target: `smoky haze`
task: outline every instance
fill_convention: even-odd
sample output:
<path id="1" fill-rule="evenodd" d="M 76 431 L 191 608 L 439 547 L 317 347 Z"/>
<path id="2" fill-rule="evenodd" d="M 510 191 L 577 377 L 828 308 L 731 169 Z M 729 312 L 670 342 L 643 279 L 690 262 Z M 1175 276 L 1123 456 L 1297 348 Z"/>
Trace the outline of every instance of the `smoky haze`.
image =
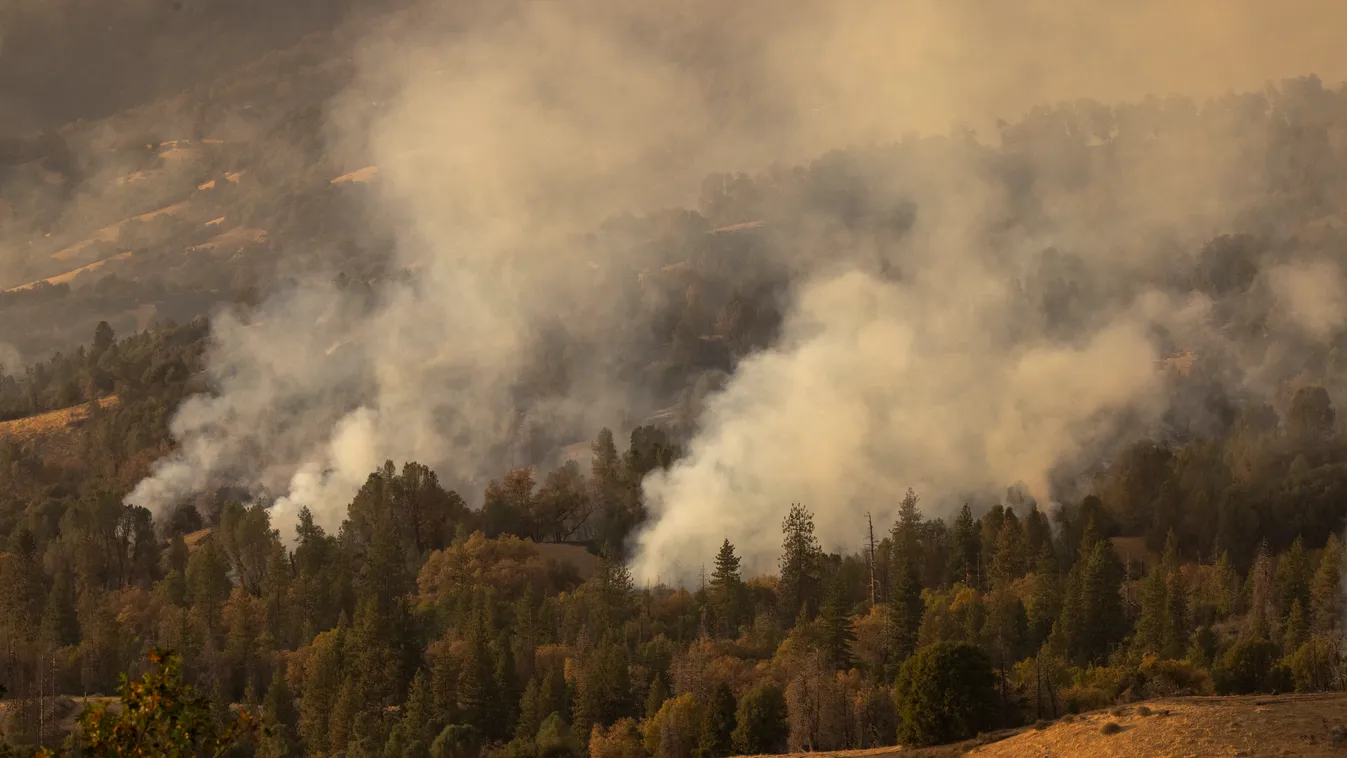
<path id="1" fill-rule="evenodd" d="M 778 549 L 777 524 L 793 500 L 812 506 L 826 548 L 858 545 L 865 511 L 882 517 L 913 486 L 935 516 L 971 497 L 1022 482 L 1039 500 L 1118 441 L 1153 429 L 1172 408 L 1158 363 L 1176 345 L 1221 356 L 1241 390 L 1272 392 L 1276 356 L 1245 349 L 1211 326 L 1214 296 L 1172 278 L 1214 234 L 1247 223 L 1265 179 L 1247 161 L 1268 148 L 1266 130 L 1250 129 L 1239 98 L 1225 98 L 1199 112 L 1182 104 L 1118 108 L 1105 118 L 1085 104 L 1052 142 L 995 134 L 997 117 L 1017 122 L 1033 105 L 1081 98 L 1114 101 L 1180 93 L 1204 98 L 1311 71 L 1333 82 L 1347 73 L 1331 31 L 1347 9 L 1327 2 L 1143 2 L 1110 6 L 1040 2 L 692 2 L 661 8 L 611 1 L 505 3 L 462 34 L 429 5 L 376 26 L 359 47 L 355 80 L 327 109 L 329 151 L 338 164 L 379 166 L 366 221 L 396 236 L 396 261 L 412 276 L 384 284 L 369 304 L 313 280 L 267 302 L 253 316 L 217 318 L 210 371 L 219 392 L 187 400 L 172 424 L 179 445 L 126 500 L 161 512 L 224 477 L 276 500 L 275 518 L 287 528 L 302 505 L 332 528 L 369 472 L 385 458 L 426 462 L 457 486 L 472 488 L 520 461 L 520 447 L 572 443 L 662 402 L 621 361 L 641 340 L 636 273 L 655 264 L 610 231 L 586 237 L 611 215 L 695 204 L 703 177 L 713 171 L 754 171 L 782 197 L 766 209 L 775 261 L 792 272 L 780 337 L 772 347 L 742 361 L 724 388 L 706 399 L 685 459 L 644 482 L 649 522 L 636 539 L 634 567 L 639 579 L 685 580 L 729 537 L 752 572 L 770 569 Z M 1275 261 L 1256 285 L 1304 345 L 1328 340 L 1343 322 L 1342 275 L 1332 259 L 1304 251 Z M 838 223 L 826 197 L 791 191 L 791 166 L 845 147 L 861 147 L 864 205 L 885 210 L 913 203 L 916 220 L 901 233 L 863 234 Z M 1065 251 L 1093 290 L 1050 318 L 1033 304 L 1048 248 Z M 530 396 L 525 378 L 553 363 L 566 375 L 559 391 Z M 1005 163 L 1043 179 L 1027 189 L 1006 178 Z M 1143 121 L 1163 116 L 1163 136 L 1142 138 Z"/>

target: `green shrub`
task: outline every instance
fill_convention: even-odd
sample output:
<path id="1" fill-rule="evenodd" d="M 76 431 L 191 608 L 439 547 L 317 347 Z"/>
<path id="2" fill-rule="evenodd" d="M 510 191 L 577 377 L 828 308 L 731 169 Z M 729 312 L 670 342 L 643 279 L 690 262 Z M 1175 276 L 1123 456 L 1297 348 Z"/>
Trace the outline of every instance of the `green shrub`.
<path id="1" fill-rule="evenodd" d="M 994 726 L 997 720 L 997 705 L 994 676 L 988 657 L 980 648 L 962 643 L 941 642 L 922 648 L 905 663 L 899 676 L 896 694 L 900 719 L 899 739 L 914 744 L 935 744 L 966 739 Z"/>

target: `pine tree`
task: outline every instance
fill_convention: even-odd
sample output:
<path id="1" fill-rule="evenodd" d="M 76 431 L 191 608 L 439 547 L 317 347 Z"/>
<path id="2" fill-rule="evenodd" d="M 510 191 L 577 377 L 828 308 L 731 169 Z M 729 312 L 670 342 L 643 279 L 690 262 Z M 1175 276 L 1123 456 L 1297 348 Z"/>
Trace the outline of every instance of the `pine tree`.
<path id="1" fill-rule="evenodd" d="M 992 577 L 995 582 L 1008 583 L 1022 576 L 1025 570 L 1025 558 L 1023 553 L 1024 537 L 1020 523 L 1012 510 L 1007 509 L 1004 513 L 1001 528 L 996 541 L 996 551 L 992 560 Z"/>
<path id="2" fill-rule="evenodd" d="M 1300 600 L 1296 599 L 1292 603 L 1283 634 L 1282 648 L 1284 655 L 1290 655 L 1296 652 L 1307 640 L 1309 623 Z"/>
<path id="3" fill-rule="evenodd" d="M 1302 539 L 1298 537 L 1289 550 L 1278 562 L 1276 576 L 1279 608 L 1282 614 L 1289 613 L 1291 607 L 1298 600 L 1304 608 L 1310 606 L 1310 581 L 1312 572 Z"/>
<path id="4" fill-rule="evenodd" d="M 952 581 L 977 586 L 981 585 L 979 574 L 981 542 L 978 522 L 973 518 L 970 506 L 965 503 L 953 524 L 953 543 L 951 558 L 950 574 Z"/>
<path id="5" fill-rule="evenodd" d="M 735 751 L 743 755 L 755 755 L 784 753 L 788 736 L 787 705 L 783 692 L 775 684 L 767 682 L 748 690 L 740 699 L 736 711 L 735 728 L 732 734 L 732 744 Z"/>
<path id="6" fill-rule="evenodd" d="M 1062 599 L 1061 578 L 1058 571 L 1057 561 L 1052 552 L 1050 544 L 1045 544 L 1040 551 L 1037 562 L 1030 591 L 1030 603 L 1026 610 L 1028 619 L 1030 642 L 1035 649 L 1046 641 L 1061 611 Z"/>
<path id="7" fill-rule="evenodd" d="M 410 744 L 428 745 L 432 738 L 443 726 L 436 717 L 431 689 L 430 678 L 424 669 L 418 669 L 412 680 L 402 711 L 401 725 Z"/>
<path id="8" fill-rule="evenodd" d="M 779 561 L 780 567 L 779 591 L 781 616 L 784 623 L 791 623 L 802 611 L 808 620 L 815 615 L 819 601 L 823 554 L 814 532 L 813 515 L 803 505 L 793 504 L 783 523 L 783 550 Z"/>
<path id="9" fill-rule="evenodd" d="M 519 703 L 519 715 L 514 734 L 517 739 L 531 740 L 537 732 L 544 718 L 542 688 L 536 675 L 528 681 Z"/>
<path id="10" fill-rule="evenodd" d="M 329 749 L 330 717 L 342 686 L 343 677 L 342 672 L 344 627 L 340 626 L 335 630 L 321 634 L 312 642 L 309 660 L 306 664 L 300 707 L 300 730 L 305 747 L 312 752 L 322 753 Z"/>
<path id="11" fill-rule="evenodd" d="M 1123 576 L 1123 568 L 1110 540 L 1098 540 L 1081 576 L 1081 596 L 1082 620 L 1078 652 L 1080 659 L 1089 662 L 1101 661 L 1107 656 L 1111 648 L 1126 633 L 1126 622 L 1120 592 Z"/>
<path id="12" fill-rule="evenodd" d="M 1156 565 L 1150 571 L 1141 586 L 1140 615 L 1135 626 L 1133 641 L 1134 649 L 1140 653 L 1156 653 L 1163 647 L 1165 635 L 1165 616 L 1168 597 L 1168 590 L 1164 570 L 1160 565 Z"/>
<path id="13" fill-rule="evenodd" d="M 852 661 L 851 647 L 857 639 L 848 610 L 846 599 L 846 587 L 839 577 L 834 576 L 829 583 L 829 591 L 820 613 L 821 639 L 821 651 L 826 661 L 836 669 L 846 670 L 850 668 Z"/>
<path id="14" fill-rule="evenodd" d="M 1161 651 L 1164 657 L 1179 660 L 1184 654 L 1189 642 L 1191 623 L 1188 600 L 1188 586 L 1181 570 L 1175 561 L 1174 568 L 1169 574 L 1167 583 L 1163 645 Z"/>
<path id="15" fill-rule="evenodd" d="M 456 690 L 456 712 L 460 723 L 474 727 L 481 733 L 488 732 L 488 723 L 497 715 L 490 713 L 494 700 L 495 661 L 490 649 L 488 612 L 484 595 L 479 593 L 473 613 L 473 620 L 468 633 L 468 649 L 459 672 Z"/>
<path id="16" fill-rule="evenodd" d="M 1316 634 L 1329 635 L 1339 626 L 1342 613 L 1342 604 L 1340 588 L 1341 582 L 1343 547 L 1336 534 L 1330 534 L 1314 577 L 1311 589 L 1311 604 L 1313 620 L 1313 628 Z"/>
<path id="17" fill-rule="evenodd" d="M 747 601 L 747 591 L 741 575 L 740 560 L 735 553 L 734 547 L 727 538 L 723 543 L 717 556 L 709 587 L 709 593 L 714 613 L 716 633 L 721 636 L 732 637 L 737 635 L 740 624 L 744 621 L 743 614 Z"/>
<path id="18" fill-rule="evenodd" d="M 1268 640 L 1275 612 L 1275 581 L 1271 558 L 1264 543 L 1259 546 L 1247 580 L 1249 600 L 1249 607 L 1245 619 L 1242 635 L 1245 640 Z"/>
<path id="19" fill-rule="evenodd" d="M 344 751 L 352 737 L 356 718 L 362 709 L 362 705 L 359 701 L 359 689 L 354 677 L 347 675 L 333 704 L 329 722 L 328 746 L 333 753 L 340 753 Z"/>
<path id="20" fill-rule="evenodd" d="M 700 758 L 724 758 L 732 752 L 732 737 L 735 726 L 736 701 L 732 691 L 726 683 L 720 682 L 714 689 L 707 707 L 703 711 L 703 720 L 699 742 Z"/>
<path id="21" fill-rule="evenodd" d="M 632 712 L 629 663 L 625 648 L 615 643 L 605 642 L 592 651 L 583 665 L 577 683 L 573 724 L 579 734 L 588 734 L 595 724 L 608 725 Z"/>
<path id="22" fill-rule="evenodd" d="M 521 695 L 515 665 L 512 647 L 508 636 L 503 636 L 498 640 L 493 692 L 495 704 L 487 736 L 493 739 L 502 739 L 512 733 L 518 717 L 519 700 Z"/>
<path id="23" fill-rule="evenodd" d="M 656 673 L 648 690 L 645 706 L 645 719 L 653 719 L 669 696 L 668 686 L 662 673 Z"/>
<path id="24" fill-rule="evenodd" d="M 889 632 L 888 659 L 891 668 L 896 670 L 915 650 L 924 609 L 922 590 L 916 568 L 910 560 L 904 560 L 898 570 L 888 606 L 888 628 Z"/>
<path id="25" fill-rule="evenodd" d="M 1177 540 L 1172 527 L 1168 532 L 1161 560 L 1161 566 L 1166 574 L 1171 576 L 1180 570 L 1180 560 L 1178 555 Z"/>
<path id="26" fill-rule="evenodd" d="M 1239 611 L 1240 580 L 1237 572 L 1233 566 L 1228 551 L 1222 551 L 1216 563 L 1215 569 L 1218 597 L 1216 610 L 1219 618 L 1225 618 L 1231 616 Z"/>
<path id="27" fill-rule="evenodd" d="M 272 680 L 264 696 L 262 721 L 264 728 L 263 737 L 259 746 L 259 754 L 273 758 L 302 755 L 297 732 L 299 715 L 286 682 L 283 668 L 273 672 Z"/>
<path id="28" fill-rule="evenodd" d="M 80 634 L 78 618 L 76 613 L 73 578 L 69 571 L 59 570 L 54 575 L 51 589 L 48 594 L 41 622 L 41 639 L 50 645 L 61 646 L 75 645 L 80 639 Z"/>

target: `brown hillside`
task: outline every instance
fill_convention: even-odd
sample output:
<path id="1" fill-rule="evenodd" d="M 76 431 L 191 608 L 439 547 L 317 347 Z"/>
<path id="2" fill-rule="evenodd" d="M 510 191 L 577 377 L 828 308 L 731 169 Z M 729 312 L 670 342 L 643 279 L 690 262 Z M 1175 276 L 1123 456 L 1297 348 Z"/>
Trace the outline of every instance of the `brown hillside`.
<path id="1" fill-rule="evenodd" d="M 1138 758 L 1266 756 L 1347 756 L 1347 692 L 1300 695 L 1180 698 L 1154 701 L 1067 717 L 1040 729 L 1031 727 L 957 744 L 918 749 L 888 748 L 820 753 L 798 753 L 795 757 L 879 758 L 885 756 L 910 756 L 922 758 L 969 755 L 1003 758 Z"/>
<path id="2" fill-rule="evenodd" d="M 88 405 L 81 405 L 0 423 L 0 440 L 16 442 L 22 444 L 39 446 L 45 458 L 51 461 L 72 459 L 77 455 L 76 430 L 87 419 Z M 104 409 L 118 405 L 119 398 L 115 395 L 101 398 L 100 404 Z"/>
<path id="3" fill-rule="evenodd" d="M 974 750 L 972 754 L 990 756 L 1091 756 L 1095 758 L 1146 756 L 1326 756 L 1347 754 L 1347 693 L 1307 695 L 1184 698 L 1085 714 L 1067 723 L 1058 723 L 1042 730 L 1028 730 L 1006 740 Z M 1116 723 L 1122 730 L 1109 736 L 1102 731 L 1108 723 Z"/>

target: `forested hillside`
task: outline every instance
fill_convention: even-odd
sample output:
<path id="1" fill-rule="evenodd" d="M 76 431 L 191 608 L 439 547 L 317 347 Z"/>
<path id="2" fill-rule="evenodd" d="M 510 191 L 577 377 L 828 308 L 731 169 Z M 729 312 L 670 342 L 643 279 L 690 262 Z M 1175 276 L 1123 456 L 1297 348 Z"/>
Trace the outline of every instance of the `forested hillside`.
<path id="1" fill-rule="evenodd" d="M 483 757 L 698 758 L 950 743 L 1163 696 L 1347 691 L 1342 533 L 1347 523 L 1347 261 L 1347 86 L 1308 75 L 1218 97 L 1048 102 L 987 125 L 901 135 L 903 109 L 933 117 L 956 75 L 924 81 L 905 68 L 828 68 L 791 46 L 804 40 L 834 53 L 897 47 L 866 3 L 745 3 L 716 16 L 705 2 L 659 14 L 623 3 L 123 3 L 85 9 L 20 0 L 0 64 L 0 753 Z M 1001 37 L 992 6 L 966 3 L 952 17 L 976 39 Z M 201 60 L 149 77 L 144 66 L 180 60 L 197 45 Z M 144 37 L 145 62 L 120 55 Z M 44 75 L 15 78 L 16 57 Z"/>
<path id="2" fill-rule="evenodd" d="M 392 462 L 372 473 L 334 534 L 301 517 L 295 544 L 284 543 L 266 508 L 226 485 L 153 521 L 148 511 L 120 499 L 171 444 L 167 421 L 202 369 L 210 327 L 199 321 L 119 338 L 103 323 L 85 346 L 5 377 L 0 392 L 6 419 L 87 402 L 78 460 L 46 458 L 39 441 L 5 447 L 2 575 L 6 739 L 14 745 L 59 744 L 73 696 L 114 693 L 120 671 L 139 676 L 156 646 L 178 651 L 185 680 L 210 698 L 212 719 L 228 720 L 227 703 L 255 715 L 266 728 L 244 740 L 257 754 L 610 755 L 719 755 L 946 741 L 1121 701 L 1181 693 L 1308 691 L 1341 687 L 1341 544 L 1347 448 L 1330 391 L 1302 378 L 1281 405 L 1221 389 L 1225 374 L 1201 353 L 1157 366 L 1177 399 L 1196 394 L 1201 404 L 1176 402 L 1167 424 L 1113 452 L 1077 496 L 1039 505 L 1022 488 L 944 519 L 925 516 L 917 493 L 898 503 L 874 502 L 874 550 L 828 553 L 814 535 L 817 504 L 783 504 L 779 571 L 746 576 L 728 539 L 691 587 L 635 586 L 622 562 L 644 520 L 642 480 L 679 459 L 689 426 L 638 427 L 621 448 L 606 430 L 566 465 L 504 472 L 481 493 L 453 493 L 417 462 Z M 683 240 L 700 240 L 676 266 L 644 275 L 692 281 L 699 296 L 676 300 L 652 324 L 672 388 L 708 365 L 725 369 L 773 338 L 772 302 L 735 289 L 736 271 L 717 268 L 726 251 L 773 244 L 770 224 L 706 234 L 719 223 L 772 213 L 731 207 L 763 196 L 752 179 L 711 180 L 704 210 L 679 214 Z M 1256 235 L 1218 236 L 1179 280 L 1221 297 L 1235 333 L 1261 321 L 1250 289 L 1263 254 L 1307 233 L 1299 217 L 1332 217 L 1321 188 L 1319 211 L 1276 217 Z M 862 160 L 840 153 L 801 171 L 795 181 L 858 187 L 840 212 L 858 229 L 903 229 L 904 217 L 864 210 Z M 1047 269 L 1042 318 L 1070 309 L 1083 283 Z M 1285 372 L 1338 387 L 1336 351 L 1330 346 Z M 1316 226 L 1316 245 L 1336 244 L 1336 220 Z M 550 542 L 573 543 L 575 554 L 537 549 Z M 625 223 L 667 228 L 665 216 Z M 106 408 L 90 401 L 115 394 L 120 403 Z M 599 553 L 597 568 L 577 558 Z"/>

